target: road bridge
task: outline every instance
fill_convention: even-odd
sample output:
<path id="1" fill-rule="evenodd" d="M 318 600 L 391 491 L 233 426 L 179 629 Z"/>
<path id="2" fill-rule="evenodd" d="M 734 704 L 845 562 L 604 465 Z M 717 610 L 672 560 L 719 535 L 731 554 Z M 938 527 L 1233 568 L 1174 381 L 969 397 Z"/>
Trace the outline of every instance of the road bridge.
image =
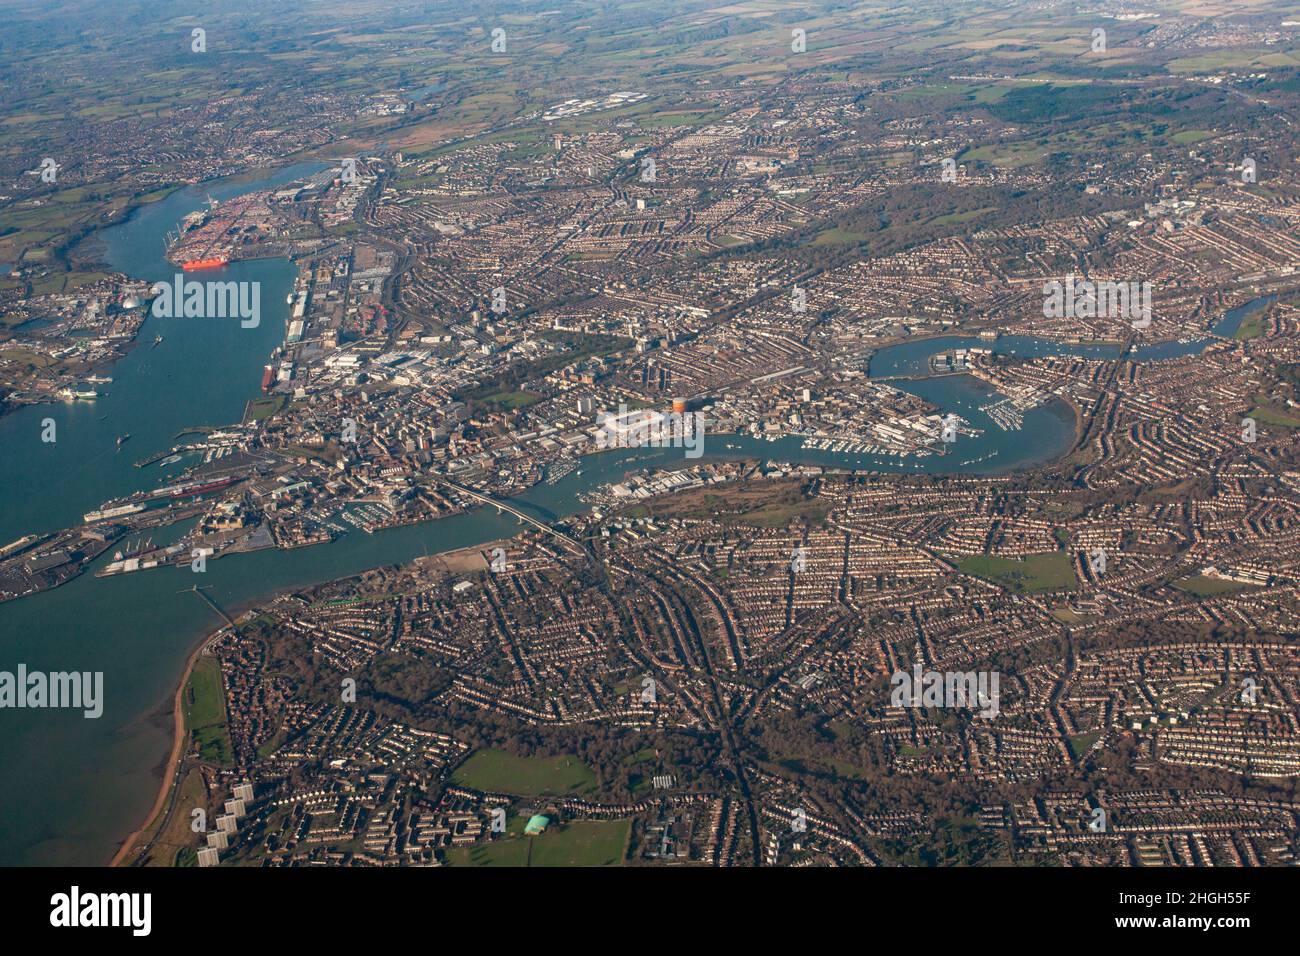
<path id="1" fill-rule="evenodd" d="M 577 539 L 526 513 L 506 501 L 500 500 L 466 487 L 442 476 L 434 476 L 440 481 L 458 493 L 483 504 L 495 507 L 499 513 L 504 512 L 510 513 L 522 522 L 526 523 L 556 538 L 576 554 L 586 558 L 592 557 L 590 553 Z"/>

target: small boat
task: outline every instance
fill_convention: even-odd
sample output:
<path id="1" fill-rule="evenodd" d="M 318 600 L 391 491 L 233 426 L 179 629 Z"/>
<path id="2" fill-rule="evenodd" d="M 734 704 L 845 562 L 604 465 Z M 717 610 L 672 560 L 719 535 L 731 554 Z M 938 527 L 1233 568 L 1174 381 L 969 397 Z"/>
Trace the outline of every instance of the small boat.
<path id="1" fill-rule="evenodd" d="M 159 334 L 155 339 L 152 347 L 157 347 L 163 340 L 163 335 Z"/>
<path id="2" fill-rule="evenodd" d="M 125 442 L 131 437 L 130 433 L 126 433 L 126 434 L 119 436 L 116 441 L 117 446 L 121 446 Z"/>

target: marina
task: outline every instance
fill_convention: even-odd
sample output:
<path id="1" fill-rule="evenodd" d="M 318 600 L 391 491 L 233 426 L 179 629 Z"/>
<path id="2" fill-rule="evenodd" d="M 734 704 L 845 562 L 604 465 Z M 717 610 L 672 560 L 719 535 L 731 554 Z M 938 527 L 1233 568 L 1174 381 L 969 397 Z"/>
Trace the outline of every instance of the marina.
<path id="1" fill-rule="evenodd" d="M 0 745 L 0 760 L 10 771 L 0 781 L 0 863 L 101 863 L 112 855 L 115 842 L 141 820 L 158 787 L 152 770 L 171 745 L 170 728 L 149 718 L 175 691 L 175 681 L 190 650 L 218 621 L 203 605 L 176 593 L 193 581 L 188 564 L 156 567 L 148 574 L 96 575 L 113 563 L 102 554 L 87 573 L 44 593 L 0 605 L 0 626 L 9 637 L 0 647 L 0 668 L 24 661 L 33 666 L 102 670 L 116 706 L 99 722 L 58 715 L 16 714 Z M 268 314 L 259 328 L 147 318 L 140 337 L 155 347 L 134 350 L 113 368 L 114 393 L 96 402 L 116 423 L 113 431 L 97 428 L 81 402 L 21 410 L 0 420 L 0 438 L 14 448 L 40 416 L 55 416 L 62 433 L 80 437 L 53 445 L 45 456 L 8 456 L 0 489 L 0 540 L 14 540 L 85 522 L 95 523 L 203 494 L 203 486 L 177 481 L 157 490 L 137 462 L 112 454 L 117 435 L 129 433 L 146 464 L 177 456 L 176 435 L 196 422 L 238 422 L 249 399 L 259 394 L 264 357 L 284 339 L 289 303 L 281 315 Z M 960 408 L 978 435 L 964 433 L 952 453 L 905 460 L 870 443 L 787 436 L 756 439 L 733 435 L 709 435 L 705 455 L 762 459 L 867 471 L 1006 473 L 1052 459 L 1070 448 L 1075 423 L 1067 405 L 1055 399 L 1024 412 L 1020 431 L 1006 432 L 978 408 L 995 400 L 986 384 L 962 374 L 928 379 L 926 361 L 943 344 L 918 340 L 880 350 L 871 358 L 871 377 L 900 376 L 895 385 L 946 409 Z M 393 515 L 379 506 L 364 504 L 350 517 L 339 515 L 324 531 L 336 540 L 295 550 L 263 549 L 208 563 L 204 583 L 225 608 L 244 608 L 274 593 L 440 552 L 510 537 L 520 528 L 513 518 L 486 508 L 424 524 L 382 527 Z M 204 201 L 204 195 L 287 182 L 303 172 L 297 166 L 258 180 L 179 191 L 104 234 L 112 265 L 147 281 L 166 277 L 174 270 L 160 255 L 164 228 Z M 646 468 L 681 462 L 681 448 L 623 450 L 581 459 L 581 467 L 514 498 L 516 507 L 549 519 L 583 510 L 582 493 L 621 481 L 629 466 Z M 228 279 L 262 282 L 271 303 L 292 295 L 296 269 L 286 260 L 265 259 L 228 265 Z M 174 526 L 154 533 L 155 549 L 169 547 L 184 528 Z M 1005 336 L 995 346 L 1023 350 L 1032 342 Z M 1070 349 L 1045 340 L 1035 346 L 1039 355 Z M 56 842 L 44 838 L 54 827 L 62 835 Z"/>

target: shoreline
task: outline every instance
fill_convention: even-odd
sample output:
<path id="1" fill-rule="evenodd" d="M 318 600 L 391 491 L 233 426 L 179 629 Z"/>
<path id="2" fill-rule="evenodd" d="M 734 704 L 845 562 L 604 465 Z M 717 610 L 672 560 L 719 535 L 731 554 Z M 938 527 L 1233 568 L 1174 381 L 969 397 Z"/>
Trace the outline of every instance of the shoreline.
<path id="1" fill-rule="evenodd" d="M 182 765 L 188 736 L 185 728 L 184 693 L 199 657 L 229 625 L 223 625 L 202 635 L 188 655 L 173 694 L 173 742 L 154 802 L 143 822 L 122 841 L 108 865 L 114 867 L 125 864 L 144 836 L 157 825 L 168 804 L 168 799 L 181 782 L 177 777 Z M 1024 471 L 1033 472 L 1065 459 L 1075 452 L 1083 427 L 1081 412 L 1074 403 L 1066 401 L 1073 420 L 1073 440 L 1063 454 L 1031 465 Z M 491 544 L 485 544 L 436 553 L 436 557 L 444 561 L 457 553 L 480 551 Z M 925 341 L 963 333 L 943 332 L 904 341 Z M 270 259 L 283 258 L 301 275 L 301 267 L 292 259 L 283 255 L 264 257 Z M 870 469 L 850 469 L 850 473 L 879 474 L 894 474 L 890 471 L 876 472 Z M 132 347 L 138 342 L 138 337 L 131 342 Z M 1019 469 L 1008 468 L 1008 474 Z M 293 593 L 292 589 L 277 593 Z M 902 477 L 908 472 L 897 472 Z M 870 361 L 867 374 L 870 379 Z"/>
<path id="2" fill-rule="evenodd" d="M 158 719 L 153 731 L 165 735 L 166 705 L 169 691 L 172 709 L 172 740 L 163 764 L 154 763 L 148 775 L 160 770 L 160 780 L 154 785 L 155 797 L 151 802 L 141 786 L 119 823 L 103 834 L 105 843 L 84 865 L 117 867 L 133 863 L 141 847 L 167 811 L 169 798 L 178 784 L 176 776 L 185 765 L 187 733 L 184 694 L 200 656 L 226 625 L 222 622 L 214 629 L 212 622 L 206 621 L 193 628 L 177 629 L 177 649 L 189 648 L 178 676 L 164 685 L 148 710 L 142 709 L 140 716 L 150 720 L 149 713 Z M 97 247 L 82 247 L 104 271 L 119 281 L 148 282 L 136 270 L 114 260 L 102 234 L 138 221 L 161 203 L 173 200 L 178 193 L 204 183 L 244 184 L 258 182 L 264 175 L 279 176 L 295 170 L 297 157 L 287 157 L 287 162 L 255 167 L 194 182 L 179 183 L 148 202 L 135 200 L 94 237 Z M 106 374 L 116 374 L 123 359 L 146 345 L 139 328 L 120 354 L 105 363 L 96 364 L 95 369 Z M 41 414 L 38 409 L 56 405 L 51 399 L 19 403 L 5 403 L 0 414 L 9 419 L 11 413 Z M 253 256 L 257 262 L 273 262 L 282 258 L 294 275 L 301 273 L 302 265 L 287 255 Z M 112 840 L 112 831 L 136 823 L 125 839 Z M 313 169 L 326 168 L 329 163 L 319 160 L 310 163 Z M 51 588 L 29 596 L 37 599 L 58 589 Z M 84 570 L 58 586 L 83 578 Z M 242 258 L 232 265 L 244 265 Z M 96 861 L 99 852 L 106 854 Z"/>
<path id="3" fill-rule="evenodd" d="M 108 865 L 114 867 L 121 865 L 139 840 L 157 821 L 173 788 L 177 785 L 176 775 L 181 758 L 182 742 L 185 738 L 182 696 L 198 657 L 229 625 L 223 625 L 203 636 L 187 659 L 173 696 L 173 744 L 156 798 L 146 818 L 121 844 Z M 442 563 L 444 571 L 449 574 L 464 573 L 451 565 L 455 557 L 461 555 L 481 554 L 495 546 L 503 546 L 514 539 L 509 537 L 430 554 L 413 560 L 425 562 L 437 561 Z M 1076 405 L 1069 401 L 1062 401 L 1063 405 L 1071 414 L 1075 439 L 1062 455 L 1029 466 L 1024 473 L 1034 472 L 1070 457 L 1082 428 L 1082 418 Z M 304 588 L 291 588 L 257 597 L 234 611 L 236 617 L 260 603 Z M 849 475 L 912 477 L 911 473 L 865 469 L 849 469 Z M 969 477 L 1004 478 L 1008 475 L 965 475 L 954 473 L 943 477 L 964 478 Z M 309 585 L 314 588 L 357 575 L 352 574 Z M 752 456 L 742 460 L 762 461 L 762 456 Z M 380 564 L 376 568 L 397 567 L 397 564 Z M 737 460 L 719 457 L 712 460 L 719 461 Z"/>
<path id="4" fill-rule="evenodd" d="M 136 847 L 140 840 L 157 822 L 165 808 L 170 795 L 179 782 L 176 777 L 182 759 L 186 733 L 184 720 L 183 695 L 195 665 L 202 654 L 230 625 L 223 624 L 217 628 L 204 634 L 187 658 L 172 698 L 173 712 L 173 742 L 155 799 L 143 822 L 123 840 L 107 865 L 111 868 L 128 864 L 126 859 Z M 512 539 L 505 538 L 433 554 L 423 559 L 441 561 L 447 574 L 460 573 L 451 566 L 455 555 L 467 555 L 507 543 Z M 289 592 L 274 592 L 249 602 L 234 612 L 236 618 L 270 597 Z M 319 587 L 332 582 L 326 581 L 312 586 Z M 333 580 L 341 580 L 354 575 L 346 575 Z"/>
<path id="5" fill-rule="evenodd" d="M 175 777 L 180 765 L 185 737 L 184 713 L 182 697 L 196 663 L 203 652 L 228 625 L 223 625 L 214 631 L 207 633 L 187 657 L 181 676 L 172 698 L 173 706 L 173 741 L 158 794 L 144 821 L 127 836 L 107 865 L 112 868 L 121 865 L 142 837 L 157 821 L 175 784 Z"/>
<path id="6" fill-rule="evenodd" d="M 202 638 L 187 659 L 173 697 L 173 743 L 157 796 L 145 820 L 124 840 L 108 865 L 114 867 L 121 865 L 139 840 L 157 821 L 173 788 L 177 785 L 176 775 L 181 759 L 182 744 L 185 734 L 182 696 L 198 657 L 229 625 L 223 625 Z M 456 573 L 447 563 L 456 555 L 479 553 L 496 545 L 507 543 L 514 538 L 505 538 L 427 555 L 423 561 L 442 561 L 447 573 Z M 1073 402 L 1064 401 L 1063 405 L 1070 411 L 1073 422 L 1074 439 L 1065 453 L 1050 460 L 1031 465 L 1026 471 L 1033 472 L 1065 459 L 1074 453 L 1078 438 L 1083 429 L 1081 412 Z M 852 469 L 849 474 L 909 476 L 908 473 Z M 266 600 L 297 589 L 284 592 L 273 592 L 248 602 L 238 613 Z M 330 582 L 325 580 L 311 587 L 319 587 Z M 968 477 L 956 474 L 949 477 Z M 995 474 L 982 477 L 999 477 Z M 341 579 L 355 575 L 344 575 Z"/>

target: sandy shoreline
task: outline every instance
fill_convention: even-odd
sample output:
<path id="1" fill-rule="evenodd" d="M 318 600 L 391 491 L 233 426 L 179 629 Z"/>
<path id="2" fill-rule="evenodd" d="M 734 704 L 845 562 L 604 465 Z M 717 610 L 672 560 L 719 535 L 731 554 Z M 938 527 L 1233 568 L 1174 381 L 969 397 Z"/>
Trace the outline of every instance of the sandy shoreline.
<path id="1" fill-rule="evenodd" d="M 173 697 L 173 744 L 162 778 L 162 782 L 154 803 L 143 823 L 124 840 L 108 865 L 112 867 L 119 866 L 144 834 L 154 825 L 164 808 L 175 781 L 175 776 L 181 760 L 186 735 L 184 725 L 183 694 L 198 658 L 225 627 L 224 625 L 203 638 L 188 657 Z"/>
<path id="2" fill-rule="evenodd" d="M 173 697 L 173 743 L 157 796 L 146 818 L 121 844 L 108 865 L 114 867 L 121 865 L 140 839 L 157 821 L 164 809 L 171 790 L 177 783 L 175 778 L 182 756 L 186 736 L 184 722 L 183 695 L 197 660 L 215 639 L 227 629 L 228 625 L 223 624 L 204 636 L 188 656 Z M 497 540 L 428 556 L 424 561 L 437 561 L 448 574 L 455 574 L 484 569 L 488 565 L 481 553 L 509 542 L 510 538 Z M 245 609 L 275 596 L 269 595 L 249 603 Z"/>

